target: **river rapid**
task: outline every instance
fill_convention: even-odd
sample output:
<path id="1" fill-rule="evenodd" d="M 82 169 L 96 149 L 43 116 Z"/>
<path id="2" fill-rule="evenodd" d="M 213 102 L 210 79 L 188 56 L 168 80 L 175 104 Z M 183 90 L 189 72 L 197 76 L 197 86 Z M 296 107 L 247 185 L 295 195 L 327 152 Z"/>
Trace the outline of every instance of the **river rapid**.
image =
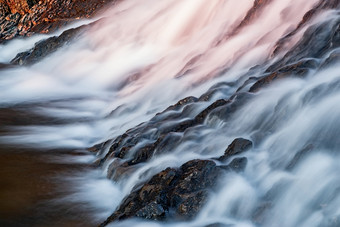
<path id="1" fill-rule="evenodd" d="M 247 158 L 247 166 L 243 172 L 231 172 L 219 179 L 218 187 L 211 191 L 208 200 L 193 220 L 171 220 L 164 222 L 130 219 L 109 224 L 113 226 L 208 226 L 212 224 L 219 226 L 262 226 L 266 227 L 281 226 L 289 227 L 302 226 L 340 226 L 340 158 L 339 154 L 340 142 L 340 63 L 324 64 L 330 56 L 339 53 L 336 44 L 319 57 L 312 52 L 319 47 L 301 45 L 311 28 L 322 27 L 317 34 L 321 45 L 332 26 L 339 23 L 339 10 L 335 8 L 318 9 L 312 18 L 304 20 L 304 15 L 318 4 L 318 0 L 271 0 L 254 7 L 254 0 L 233 1 L 229 0 L 146 0 L 142 1 L 124 0 L 99 14 L 100 21 L 88 27 L 82 35 L 37 63 L 29 66 L 18 66 L 0 69 L 0 199 L 0 226 L 97 226 L 119 207 L 123 199 L 136 187 L 167 167 L 178 167 L 193 159 L 208 159 L 221 156 L 226 148 L 236 138 L 241 137 L 253 141 L 253 147 L 241 156 Z M 206 100 L 197 101 L 183 118 L 165 122 L 158 127 L 165 127 L 192 118 L 219 99 L 234 100 L 236 108 L 220 108 L 206 117 L 202 123 L 173 135 L 179 138 L 176 143 L 165 146 L 162 152 L 156 153 L 148 160 L 136 166 L 133 173 L 118 179 L 107 179 L 107 172 L 115 158 L 104 158 L 110 148 L 104 148 L 96 153 L 89 148 L 122 135 L 128 130 L 148 121 L 168 107 L 189 96 L 199 97 L 214 86 L 219 88 Z M 282 62 L 288 65 L 302 60 L 311 60 L 305 76 L 294 76 L 297 72 L 288 72 L 292 75 L 273 82 L 254 92 L 250 92 L 253 80 L 267 74 L 266 70 L 276 62 Z M 0 62 L 8 63 L 20 52 L 32 48 L 37 41 L 63 32 L 33 36 L 23 39 L 18 38 L 0 46 Z M 141 139 L 124 160 L 129 160 L 137 149 L 153 140 L 158 126 L 149 132 L 150 137 Z M 290 51 L 300 49 L 307 50 L 297 59 L 288 59 Z M 82 21 L 70 26 L 75 27 L 93 22 L 96 18 L 90 21 Z M 101 166 L 97 167 L 98 160 L 104 160 Z M 277 48 L 282 40 L 284 44 Z"/>

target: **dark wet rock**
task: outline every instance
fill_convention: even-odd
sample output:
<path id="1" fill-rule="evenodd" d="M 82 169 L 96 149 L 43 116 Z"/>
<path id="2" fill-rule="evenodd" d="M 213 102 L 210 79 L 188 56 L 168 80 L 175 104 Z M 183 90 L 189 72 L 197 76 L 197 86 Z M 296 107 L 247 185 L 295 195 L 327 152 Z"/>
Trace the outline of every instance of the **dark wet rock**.
<path id="1" fill-rule="evenodd" d="M 212 161 L 200 160 L 194 160 L 186 163 L 180 167 L 178 180 L 175 185 L 169 197 L 170 201 L 170 207 L 174 208 L 176 213 L 180 216 L 184 218 L 192 218 L 197 214 L 207 198 L 208 194 L 208 189 L 216 186 L 218 177 L 223 173 L 223 170 L 219 167 Z"/>
<path id="2" fill-rule="evenodd" d="M 120 207 L 100 226 L 104 226 L 110 222 L 136 216 L 147 218 L 147 217 L 158 220 L 164 218 L 165 213 L 161 212 L 167 206 L 168 202 L 167 194 L 169 190 L 171 182 L 176 181 L 177 176 L 177 172 L 175 169 L 167 168 L 167 169 L 154 176 L 145 184 L 140 188 L 131 192 L 129 196 L 125 198 Z"/>
<path id="3" fill-rule="evenodd" d="M 338 9 L 340 6 L 340 1 L 338 0 L 332 0 L 324 1 L 320 0 L 320 4 L 319 2 L 320 6 L 318 6 L 322 9 Z"/>
<path id="4" fill-rule="evenodd" d="M 195 63 L 201 59 L 202 55 L 203 54 L 198 54 L 200 55 L 197 55 L 191 58 L 181 70 L 176 74 L 176 78 L 178 78 L 182 77 L 191 72 L 195 69 Z"/>
<path id="5" fill-rule="evenodd" d="M 255 0 L 252 7 L 250 9 L 247 13 L 245 17 L 239 22 L 235 26 L 235 28 L 230 31 L 226 31 L 226 32 L 222 37 L 221 39 L 216 41 L 216 45 L 218 45 L 222 43 L 232 37 L 238 34 L 241 30 L 243 28 L 249 24 L 252 21 L 258 17 L 265 8 L 267 6 L 273 1 L 271 0 Z"/>
<path id="6" fill-rule="evenodd" d="M 127 198 L 125 198 L 120 206 L 101 226 L 104 226 L 109 223 L 115 221 L 135 217 L 156 220 L 161 220 L 172 217 L 183 219 L 189 219 L 195 216 L 200 210 L 208 197 L 208 191 L 216 186 L 219 178 L 226 170 L 222 167 L 216 166 L 215 162 L 207 160 L 193 160 L 183 164 L 179 169 L 168 168 L 155 175 L 146 183 L 137 189 L 134 189 Z M 232 170 L 231 166 L 228 170 Z"/>
<path id="7" fill-rule="evenodd" d="M 314 87 L 310 90 L 304 94 L 304 95 L 301 99 L 303 104 L 306 105 L 312 105 L 317 102 L 321 99 L 326 95 L 329 95 L 334 94 L 338 92 L 340 88 L 340 80 L 338 79 L 336 79 L 329 84 L 323 83 L 319 84 L 319 85 Z"/>
<path id="8" fill-rule="evenodd" d="M 276 72 L 272 73 L 267 76 L 265 76 L 257 81 L 256 82 L 249 90 L 249 92 L 255 92 L 259 91 L 259 90 L 267 85 L 271 84 L 274 81 L 278 79 L 281 79 L 286 78 L 290 76 L 294 76 L 289 72 L 287 72 L 281 73 Z"/>
<path id="9" fill-rule="evenodd" d="M 180 101 L 176 104 L 168 108 L 169 109 L 158 114 L 148 122 L 143 123 L 128 131 L 114 140 L 108 152 L 101 161 L 101 164 L 112 158 L 118 158 L 123 159 L 133 150 L 132 158 L 126 161 L 127 165 L 135 165 L 147 161 L 156 153 L 163 153 L 162 151 L 166 144 L 171 145 L 171 142 L 179 141 L 180 137 L 172 139 L 170 135 L 183 132 L 188 129 L 196 126 L 202 124 L 207 116 L 216 109 L 229 103 L 230 101 L 221 99 L 214 102 L 204 109 L 191 119 L 186 118 L 187 114 L 185 107 L 192 105 L 198 100 L 193 97 L 189 97 Z M 175 116 L 168 113 L 175 110 L 180 111 Z"/>
<path id="10" fill-rule="evenodd" d="M 119 181 L 117 180 L 123 179 L 134 172 L 136 170 L 136 166 L 132 166 L 127 163 L 128 162 L 123 162 L 119 159 L 115 159 L 110 165 L 107 172 L 107 177 L 115 181 Z"/>
<path id="11" fill-rule="evenodd" d="M 70 29 L 64 32 L 59 36 L 52 37 L 45 40 L 39 42 L 35 44 L 35 46 L 31 49 L 27 51 L 19 53 L 11 62 L 11 64 L 18 65 L 30 65 L 36 63 L 41 60 L 45 57 L 55 52 L 56 51 L 64 45 L 70 42 L 74 39 L 79 35 L 81 34 L 81 32 L 85 26 L 81 26 L 81 27 Z"/>
<path id="12" fill-rule="evenodd" d="M 292 77 L 305 77 L 308 73 L 310 70 L 315 69 L 319 66 L 319 62 L 317 60 L 313 59 L 302 59 L 302 60 L 292 64 L 284 66 L 280 68 L 276 71 L 258 80 L 249 90 L 251 92 L 256 92 L 260 90 L 262 88 L 266 86 L 279 79 L 282 79 Z"/>
<path id="13" fill-rule="evenodd" d="M 237 82 L 221 82 L 214 85 L 206 92 L 199 97 L 198 101 L 206 102 L 212 100 L 213 97 L 218 94 L 224 94 L 225 96 L 229 96 L 233 94 L 235 91 L 236 90 L 232 88 L 237 86 Z"/>
<path id="14" fill-rule="evenodd" d="M 89 151 L 95 153 L 99 153 L 100 151 L 100 150 L 104 149 L 104 144 L 106 143 L 99 143 L 101 144 L 96 144 L 93 146 L 87 149 Z"/>
<path id="15" fill-rule="evenodd" d="M 178 169 L 172 168 L 168 168 L 153 176 L 149 181 L 138 188 L 134 189 L 123 201 L 120 206 L 101 226 L 107 225 L 108 223 L 129 218 L 136 217 L 155 220 L 163 220 L 168 218 L 189 219 L 193 218 L 201 209 L 208 197 L 209 190 L 213 189 L 218 183 L 218 179 L 225 173 L 229 171 L 240 171 L 245 168 L 246 162 L 246 158 L 238 158 L 227 166 L 217 166 L 214 161 L 206 160 L 193 160 L 184 164 Z"/>
<path id="16" fill-rule="evenodd" d="M 197 102 L 199 100 L 196 97 L 190 96 L 188 97 L 187 97 L 183 99 L 182 99 L 175 104 L 170 106 L 164 111 L 160 113 L 159 112 L 156 116 L 168 111 L 177 111 L 184 106 L 191 103 Z"/>
<path id="17" fill-rule="evenodd" d="M 329 67 L 339 63 L 340 61 L 340 50 L 336 50 L 332 52 L 326 59 L 326 60 L 323 61 L 320 67 L 320 69 L 325 69 Z"/>
<path id="18" fill-rule="evenodd" d="M 0 70 L 5 69 L 11 68 L 14 66 L 12 64 L 0 63 Z"/>
<path id="19" fill-rule="evenodd" d="M 252 221 L 256 224 L 260 225 L 263 224 L 264 220 L 265 220 L 265 216 L 268 211 L 273 206 L 271 202 L 263 202 L 255 209 L 252 215 Z"/>
<path id="20" fill-rule="evenodd" d="M 313 8 L 306 13 L 301 21 L 295 29 L 286 35 L 277 42 L 273 55 L 277 55 L 290 40 L 296 34 L 309 22 L 317 16 L 321 12 L 327 9 L 335 9 L 340 7 L 340 1 L 338 0 L 327 0 L 329 1 L 320 0 Z"/>
<path id="21" fill-rule="evenodd" d="M 244 92 L 250 89 L 249 85 L 250 86 L 251 86 L 256 83 L 259 79 L 260 78 L 254 77 L 250 77 L 238 88 L 237 92 Z"/>
<path id="22" fill-rule="evenodd" d="M 225 161 L 231 157 L 236 155 L 241 154 L 247 151 L 252 148 L 253 143 L 249 140 L 242 138 L 237 138 L 231 143 L 225 151 L 223 156 L 219 157 L 218 160 L 221 161 Z"/>
<path id="23" fill-rule="evenodd" d="M 259 78 L 253 75 L 263 75 L 265 72 L 264 68 L 259 65 L 254 65 L 256 66 L 251 67 L 244 75 L 240 77 L 237 89 L 236 90 L 232 97 L 240 93 L 248 92 L 250 87 L 257 81 L 259 80 Z"/>
<path id="24" fill-rule="evenodd" d="M 207 115 L 217 108 L 225 105 L 231 102 L 228 100 L 221 99 L 216 101 L 209 106 L 199 114 L 195 117 L 195 121 L 199 123 L 203 123 L 204 119 L 208 116 Z"/>
<path id="25" fill-rule="evenodd" d="M 212 223 L 214 224 L 210 224 L 203 227 L 230 227 L 235 226 L 233 224 L 229 224 L 217 223 Z"/>
<path id="26" fill-rule="evenodd" d="M 156 142 L 145 146 L 138 150 L 135 154 L 132 160 L 128 161 L 128 165 L 134 165 L 140 163 L 145 162 L 150 159 L 153 155 L 155 151 L 155 150 L 159 143 L 162 139 L 163 138 L 161 138 L 156 141 Z"/>
<path id="27" fill-rule="evenodd" d="M 206 117 L 206 121 L 209 121 L 214 118 L 217 118 L 227 124 L 232 118 L 237 111 L 251 101 L 254 96 L 254 94 L 247 92 L 238 92 L 240 93 L 235 93 L 229 100 L 227 104 L 215 109 Z"/>
<path id="28" fill-rule="evenodd" d="M 293 64 L 294 62 L 298 62 L 307 57 L 310 58 L 320 58 L 322 57 L 331 50 L 336 48 L 340 46 L 340 19 L 331 19 L 331 20 L 318 24 L 312 26 L 307 29 L 304 34 L 302 38 L 282 59 L 270 66 L 267 70 L 268 72 L 272 72 L 286 65 Z"/>
<path id="29" fill-rule="evenodd" d="M 163 137 L 160 137 L 156 142 L 140 147 L 139 148 L 136 144 L 137 149 L 135 149 L 135 152 L 131 159 L 128 160 L 124 162 L 120 162 L 117 165 L 117 161 L 112 162 L 109 167 L 108 176 L 113 175 L 113 179 L 117 179 L 121 178 L 120 174 L 130 173 L 130 171 L 128 170 L 134 169 L 132 166 L 145 162 L 152 158 L 155 153 L 157 148 L 160 143 L 164 146 Z M 127 146 L 123 146 L 118 152 L 119 153 L 111 153 L 108 157 L 108 155 L 104 158 L 106 159 L 116 157 L 122 159 L 127 155 L 130 150 L 136 148 L 132 146 L 125 147 Z M 109 171 L 112 170 L 111 172 Z"/>
<path id="30" fill-rule="evenodd" d="M 134 155 L 129 159 L 123 162 L 125 155 L 134 147 L 124 147 L 121 149 L 119 154 L 114 155 L 110 154 L 110 158 L 118 157 L 120 159 L 115 159 L 109 166 L 107 174 L 108 178 L 115 180 L 118 180 L 131 174 L 136 169 L 135 165 L 140 164 L 146 162 L 152 158 L 156 154 L 162 154 L 167 147 L 175 147 L 179 144 L 182 137 L 180 135 L 173 133 L 169 133 L 164 137 L 160 137 L 156 142 L 142 147 L 134 151 Z M 230 144 L 226 150 L 224 155 L 216 159 L 223 162 L 231 157 L 245 152 L 252 148 L 252 142 L 248 140 L 241 138 L 237 138 Z M 244 158 L 238 158 L 233 160 L 228 167 L 230 169 L 238 172 L 243 170 L 247 163 L 247 160 Z"/>
<path id="31" fill-rule="evenodd" d="M 155 202 L 151 202 L 142 208 L 138 211 L 137 210 L 136 217 L 138 217 L 148 219 L 157 220 L 163 218 L 165 215 L 165 211 L 163 207 Z"/>
<path id="32" fill-rule="evenodd" d="M 246 15 L 241 22 L 235 29 L 233 32 L 234 34 L 239 32 L 240 30 L 241 29 L 247 25 L 252 21 L 257 18 L 264 8 L 269 5 L 272 1 L 273 0 L 255 0 L 252 8 L 248 11 Z"/>
<path id="33" fill-rule="evenodd" d="M 127 153 L 138 144 L 144 143 L 145 149 L 143 150 L 149 150 L 155 148 L 161 141 L 161 139 L 166 137 L 166 135 L 172 132 L 183 130 L 188 127 L 194 123 L 192 120 L 186 121 L 188 120 L 177 121 L 180 119 L 186 118 L 193 114 L 190 110 L 190 106 L 195 104 L 198 98 L 192 97 L 188 97 L 181 100 L 174 105 L 171 106 L 162 112 L 158 113 L 152 118 L 148 122 L 142 123 L 131 129 L 122 135 L 118 137 L 113 141 L 108 153 L 103 159 L 104 161 L 110 157 L 115 157 L 124 158 Z M 144 149 L 141 146 L 140 149 Z"/>
<path id="34" fill-rule="evenodd" d="M 241 158 L 236 158 L 231 161 L 229 165 L 225 166 L 221 166 L 224 168 L 228 170 L 232 170 L 236 172 L 242 172 L 244 171 L 246 167 L 248 162 L 247 158 L 243 157 Z"/>
<path id="35" fill-rule="evenodd" d="M 317 69 L 320 67 L 320 59 L 325 57 L 334 49 L 340 47 L 340 20 L 332 18 L 328 21 L 311 26 L 305 31 L 301 40 L 294 46 L 279 60 L 267 68 L 266 74 L 257 81 L 249 90 L 251 92 L 255 92 L 277 80 L 280 79 L 292 77 L 304 77 L 308 74 L 310 70 Z M 329 56 L 329 60 L 324 63 L 323 68 L 337 61 L 338 54 L 335 52 Z M 322 8 L 339 7 L 339 1 L 333 1 L 328 4 L 320 3 Z M 278 44 L 277 50 L 273 52 L 278 52 L 281 47 L 279 46 L 285 44 Z"/>

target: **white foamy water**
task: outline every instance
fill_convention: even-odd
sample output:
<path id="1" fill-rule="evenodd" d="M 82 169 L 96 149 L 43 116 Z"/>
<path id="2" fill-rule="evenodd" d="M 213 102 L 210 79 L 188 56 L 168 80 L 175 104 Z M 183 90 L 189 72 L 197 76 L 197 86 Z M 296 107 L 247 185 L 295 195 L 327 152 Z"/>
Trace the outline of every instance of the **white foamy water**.
<path id="1" fill-rule="evenodd" d="M 56 124 L 10 126 L 9 133 L 0 137 L 1 143 L 47 148 L 85 148 L 112 138 L 145 121 L 179 100 L 190 95 L 199 96 L 217 82 L 238 82 L 228 92 L 215 95 L 210 102 L 221 98 L 228 99 L 248 77 L 257 75 L 243 75 L 255 65 L 267 65 L 274 61 L 271 57 L 277 41 L 297 26 L 305 13 L 313 7 L 317 0 L 272 1 L 260 11 L 252 21 L 243 27 L 235 35 L 227 36 L 242 20 L 255 1 L 201 0 L 149 0 L 141 1 L 125 0 L 103 14 L 104 19 L 86 30 L 84 35 L 32 66 L 0 70 L 0 106 L 11 108 L 24 105 L 29 107 L 28 111 L 63 122 Z M 100 178 L 92 181 L 84 176 L 72 179 L 82 185 L 77 193 L 71 195 L 71 199 L 89 202 L 100 210 L 100 218 L 106 218 L 137 183 L 141 183 L 168 166 L 175 167 L 195 158 L 206 159 L 222 155 L 226 147 L 237 137 L 249 138 L 254 142 L 254 148 L 245 154 L 249 162 L 244 173 L 229 173 L 220 183 L 219 190 L 212 193 L 209 201 L 194 221 L 189 222 L 163 223 L 129 220 L 112 226 L 202 226 L 216 223 L 228 226 L 338 226 L 340 222 L 339 196 L 340 180 L 336 173 L 340 170 L 338 150 L 340 146 L 337 136 L 340 132 L 339 88 L 327 89 L 340 80 L 339 65 L 322 71 L 313 71 L 304 79 L 287 79 L 277 82 L 253 95 L 246 104 L 233 113 L 211 114 L 201 127 L 188 130 L 180 134 L 181 142 L 177 147 L 167 150 L 164 155 L 157 155 L 143 165 L 139 165 L 133 174 L 115 183 Z M 42 36 L 34 36 L 27 40 L 13 41 L 0 48 L 0 61 L 7 62 L 18 52 L 31 47 Z M 294 36 L 276 58 L 282 56 L 298 41 L 309 26 L 338 17 L 337 11 L 324 11 L 307 23 L 303 29 Z M 309 145 L 313 146 L 313 151 L 301 160 L 296 167 L 288 171 L 287 167 L 297 153 Z M 260 214 L 254 218 L 255 210 L 261 210 Z"/>
<path id="2" fill-rule="evenodd" d="M 86 126 L 98 140 L 118 135 L 141 122 L 145 121 L 168 106 L 189 95 L 199 95 L 218 81 L 233 81 L 243 72 L 253 66 L 264 62 L 271 53 L 276 41 L 299 22 L 304 14 L 317 1 L 288 1 L 284 3 L 275 0 L 251 25 L 247 26 L 236 36 L 216 47 L 212 45 L 227 31 L 233 29 L 243 18 L 252 6 L 253 1 L 238 3 L 231 1 L 217 1 L 207 7 L 204 1 L 191 0 L 176 2 L 170 0 L 157 3 L 151 0 L 141 2 L 125 1 L 104 14 L 107 19 L 91 28 L 84 37 L 31 67 L 2 71 L 0 105 L 13 105 L 25 102 L 47 102 L 63 99 L 63 109 L 70 112 L 63 113 L 52 106 L 44 109 L 44 113 L 59 118 L 74 118 L 75 114 L 100 118 Z M 69 129 L 67 134 L 61 132 L 59 136 L 65 138 L 74 135 L 94 141 L 91 135 L 85 135 L 78 130 Z M 103 120 L 111 111 L 122 107 L 128 111 L 113 118 Z M 222 68 L 227 68 L 233 65 L 232 72 L 214 80 Z M 295 16 L 284 17 L 292 5 L 302 8 L 292 10 Z M 30 128 L 30 136 L 40 136 L 39 129 Z M 79 146 L 90 146 L 85 142 L 80 142 Z M 72 98 L 78 101 L 66 101 Z"/>

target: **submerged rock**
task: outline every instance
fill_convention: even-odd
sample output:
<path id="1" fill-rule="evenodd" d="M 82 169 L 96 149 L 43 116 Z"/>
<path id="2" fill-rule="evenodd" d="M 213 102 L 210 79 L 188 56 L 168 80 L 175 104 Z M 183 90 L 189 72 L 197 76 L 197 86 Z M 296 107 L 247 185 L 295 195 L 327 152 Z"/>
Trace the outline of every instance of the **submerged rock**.
<path id="1" fill-rule="evenodd" d="M 278 54 L 290 40 L 293 36 L 297 34 L 305 25 L 313 19 L 321 12 L 327 9 L 335 9 L 339 7 L 340 5 L 340 1 L 338 0 L 327 0 L 329 1 L 320 0 L 313 8 L 306 13 L 298 25 L 294 30 L 290 32 L 282 38 L 277 42 L 275 50 L 273 52 L 274 55 Z"/>
<path id="2" fill-rule="evenodd" d="M 35 44 L 35 46 L 31 49 L 27 51 L 19 53 L 15 58 L 11 60 L 11 64 L 18 65 L 30 65 L 35 63 L 41 60 L 45 57 L 53 53 L 59 49 L 61 47 L 71 41 L 77 36 L 80 35 L 81 32 L 85 26 L 81 26 L 81 27 L 70 29 L 64 32 L 59 36 L 52 37 L 45 40 L 43 40 Z"/>
<path id="3" fill-rule="evenodd" d="M 307 76 L 307 75 L 310 70 L 315 69 L 318 67 L 318 63 L 316 60 L 312 59 L 302 59 L 296 63 L 288 65 L 286 65 L 274 72 L 261 78 L 255 82 L 253 86 L 248 90 L 251 92 L 255 92 L 279 79 L 282 79 L 292 77 L 303 77 Z"/>
<path id="4" fill-rule="evenodd" d="M 328 21 L 316 24 L 309 27 L 304 33 L 300 41 L 293 46 L 285 55 L 273 64 L 268 67 L 264 75 L 258 79 L 250 89 L 249 92 L 255 92 L 277 80 L 290 77 L 305 77 L 311 70 L 319 68 L 321 59 L 325 57 L 333 50 L 340 47 L 340 22 L 339 18 L 330 18 Z M 274 53 L 275 54 L 280 50 L 286 41 L 295 35 L 302 27 L 306 22 L 319 13 L 322 9 L 335 8 L 339 7 L 340 1 L 336 0 L 334 1 L 322 1 L 309 12 L 307 12 L 301 23 L 298 26 L 296 30 L 286 36 L 278 43 Z M 327 62 L 331 63 L 338 59 L 336 54 L 333 54 Z M 331 65 L 326 62 L 324 66 Z"/>
<path id="5" fill-rule="evenodd" d="M 289 163 L 286 168 L 286 170 L 290 171 L 294 169 L 303 159 L 311 153 L 313 152 L 314 148 L 315 147 L 311 144 L 310 144 L 305 147 L 297 152 L 293 158 Z"/>
<path id="6" fill-rule="evenodd" d="M 12 67 L 13 67 L 13 65 L 4 63 L 0 63 L 0 70 L 5 69 Z"/>
<path id="7" fill-rule="evenodd" d="M 168 146 L 169 149 L 177 144 L 181 138 L 178 134 L 183 132 L 188 129 L 202 124 L 209 114 L 218 108 L 219 108 L 230 103 L 230 101 L 221 99 L 213 102 L 197 114 L 189 118 L 192 112 L 187 111 L 191 105 L 195 105 L 199 99 L 192 97 L 188 97 L 171 106 L 164 111 L 158 114 L 148 122 L 143 123 L 129 130 L 114 140 L 107 154 L 102 159 L 100 162 L 102 164 L 106 161 L 115 158 L 124 159 L 128 157 L 130 153 L 133 153 L 129 159 L 122 163 L 120 167 L 126 167 L 146 162 L 153 157 L 155 153 L 163 153 L 164 147 Z M 173 113 L 174 109 L 177 111 Z M 111 176 L 110 172 L 108 175 Z"/>

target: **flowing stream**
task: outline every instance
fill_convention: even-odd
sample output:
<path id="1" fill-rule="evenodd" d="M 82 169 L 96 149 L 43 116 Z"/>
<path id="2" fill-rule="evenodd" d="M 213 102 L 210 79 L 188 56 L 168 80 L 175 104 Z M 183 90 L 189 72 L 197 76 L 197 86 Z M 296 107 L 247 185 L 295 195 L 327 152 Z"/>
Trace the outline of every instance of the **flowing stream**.
<path id="1" fill-rule="evenodd" d="M 107 160 L 102 169 L 94 166 L 93 162 L 106 153 L 92 154 L 87 148 L 118 136 L 137 125 L 148 120 L 179 100 L 189 96 L 199 97 L 211 87 L 221 82 L 227 84 L 207 102 L 200 103 L 192 109 L 191 117 L 198 113 L 214 101 L 220 99 L 229 99 L 243 83 L 251 77 L 257 77 L 271 64 L 287 53 L 302 37 L 305 31 L 311 26 L 326 22 L 333 23 L 339 18 L 339 11 L 335 9 L 321 11 L 296 32 L 278 53 L 274 53 L 277 42 L 287 34 L 295 29 L 305 14 L 319 1 L 315 0 L 271 0 L 261 8 L 243 26 L 238 26 L 254 4 L 253 0 L 234 1 L 230 0 L 145 0 L 141 1 L 125 0 L 99 15 L 104 19 L 89 28 L 78 38 L 34 65 L 0 69 L 0 226 L 95 226 L 107 218 L 119 205 L 122 200 L 135 186 L 167 167 L 177 167 L 192 159 L 207 159 L 222 155 L 226 147 L 238 136 L 254 141 L 254 147 L 244 155 L 249 161 L 243 173 L 230 173 L 220 180 L 218 189 L 211 192 L 210 199 L 195 219 L 188 222 L 177 221 L 164 223 L 138 220 L 134 219 L 112 224 L 112 226 L 206 226 L 217 223 L 222 226 L 286 226 L 340 226 L 340 158 L 339 154 L 340 142 L 340 63 L 321 70 L 311 68 L 306 78 L 295 77 L 279 80 L 255 93 L 249 94 L 246 103 L 230 114 L 222 112 L 209 115 L 203 125 L 189 129 L 180 134 L 181 142 L 163 154 L 157 155 L 142 165 L 129 177 L 115 181 L 106 178 L 106 169 L 112 160 Z M 21 40 L 17 39 L 0 46 L 0 62 L 7 63 L 18 53 L 32 47 L 36 41 L 46 38 L 45 34 Z M 302 157 L 298 164 L 291 169 L 286 168 L 299 152 L 312 146 L 312 151 Z M 261 206 L 261 214 L 254 216 L 254 211 Z M 255 66 L 259 68 L 252 73 L 246 73 Z M 313 59 L 321 63 L 325 59 Z M 83 21 L 75 27 L 90 21 Z"/>

